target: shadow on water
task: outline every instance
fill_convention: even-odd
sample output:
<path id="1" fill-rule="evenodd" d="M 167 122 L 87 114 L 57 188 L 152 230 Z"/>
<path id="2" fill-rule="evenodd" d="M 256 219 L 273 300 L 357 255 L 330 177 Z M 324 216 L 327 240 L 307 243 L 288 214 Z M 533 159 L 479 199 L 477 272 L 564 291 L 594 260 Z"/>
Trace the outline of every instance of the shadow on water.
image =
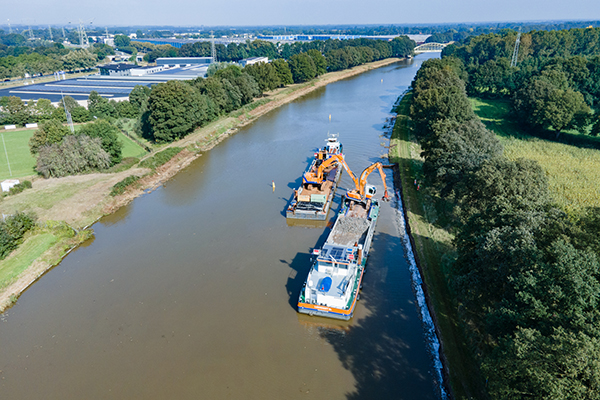
<path id="1" fill-rule="evenodd" d="M 293 181 L 288 183 L 287 186 L 289 189 L 294 190 L 298 188 L 302 183 L 302 175 L 304 172 L 303 170 L 299 175 L 297 179 Z"/>
<path id="2" fill-rule="evenodd" d="M 350 326 L 341 335 L 338 329 L 319 329 L 320 335 L 332 345 L 344 367 L 352 373 L 356 381 L 355 390 L 346 395 L 350 400 L 367 399 L 435 399 L 435 394 L 431 387 L 431 376 L 425 373 L 422 365 L 413 362 L 423 350 L 409 343 L 414 343 L 414 327 L 415 321 L 409 322 L 410 315 L 414 315 L 414 303 L 410 301 L 401 301 L 401 296 L 395 294 L 398 276 L 392 267 L 393 263 L 382 266 L 378 263 L 367 264 L 367 273 L 364 279 L 364 287 L 358 307 L 367 307 L 368 315 Z M 384 233 L 377 233 L 373 250 L 383 251 L 386 259 L 404 256 L 404 250 L 398 239 Z M 378 245 L 386 248 L 377 248 Z"/>
<path id="3" fill-rule="evenodd" d="M 288 262 L 284 260 L 280 260 L 280 262 L 290 267 L 291 270 L 285 286 L 289 297 L 289 303 L 292 308 L 297 311 L 297 304 L 299 295 L 313 262 L 313 256 L 309 253 L 297 253 L 291 262 Z M 330 227 L 324 229 L 314 248 L 319 248 L 322 246 L 330 232 Z"/>

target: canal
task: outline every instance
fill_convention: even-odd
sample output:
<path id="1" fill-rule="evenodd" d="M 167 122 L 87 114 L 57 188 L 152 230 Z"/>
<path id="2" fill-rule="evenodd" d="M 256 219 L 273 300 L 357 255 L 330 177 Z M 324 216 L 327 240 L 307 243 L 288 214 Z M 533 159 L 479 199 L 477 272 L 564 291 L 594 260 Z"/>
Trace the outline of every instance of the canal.
<path id="1" fill-rule="evenodd" d="M 0 397 L 4 399 L 361 399 L 439 399 L 439 389 L 414 294 L 394 202 L 383 205 L 367 267 L 362 295 L 353 319 L 347 323 L 296 314 L 297 296 L 310 266 L 311 249 L 323 243 L 330 229 L 287 226 L 284 209 L 315 149 L 323 145 L 328 133 L 339 133 L 350 168 L 357 174 L 387 153 L 386 120 L 396 99 L 409 85 L 423 60 L 430 56 L 423 55 L 331 84 L 264 116 L 206 153 L 160 188 L 94 224 L 95 238 L 73 252 L 21 296 L 17 304 L 0 317 Z M 344 172 L 340 188 L 350 188 L 351 181 Z M 368 180 L 382 189 L 380 178 L 375 172 Z M 390 169 L 386 183 L 393 186 Z"/>

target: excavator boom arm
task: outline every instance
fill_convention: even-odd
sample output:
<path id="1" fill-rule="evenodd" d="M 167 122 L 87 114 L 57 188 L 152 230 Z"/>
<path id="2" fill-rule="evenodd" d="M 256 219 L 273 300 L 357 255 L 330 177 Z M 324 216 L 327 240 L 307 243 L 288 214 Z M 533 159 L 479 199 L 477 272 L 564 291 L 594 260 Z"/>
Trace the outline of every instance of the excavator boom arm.
<path id="1" fill-rule="evenodd" d="M 342 155 L 335 154 L 328 158 L 319 165 L 316 172 L 307 173 L 304 178 L 305 182 L 308 182 L 320 184 L 323 182 L 325 169 L 337 162 L 340 163 L 350 176 L 355 184 L 356 186 L 358 181 L 346 163 Z"/>
<path id="2" fill-rule="evenodd" d="M 376 168 L 379 172 L 383 183 L 384 189 L 384 198 L 388 198 L 387 190 L 387 186 L 385 181 L 386 175 L 383 170 L 383 166 L 380 162 L 376 162 L 368 167 L 361 173 L 356 190 L 360 195 L 361 198 L 365 199 L 365 194 L 367 178 Z"/>

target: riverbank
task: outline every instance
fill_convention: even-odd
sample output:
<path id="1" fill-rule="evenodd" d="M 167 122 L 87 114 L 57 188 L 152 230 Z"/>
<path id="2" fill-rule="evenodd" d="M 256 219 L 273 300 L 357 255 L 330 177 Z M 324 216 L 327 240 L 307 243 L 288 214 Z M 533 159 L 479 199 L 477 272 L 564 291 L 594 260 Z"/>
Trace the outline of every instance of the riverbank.
<path id="1" fill-rule="evenodd" d="M 3 213 L 9 214 L 18 211 L 35 211 L 41 222 L 52 221 L 63 221 L 77 231 L 85 230 L 103 216 L 111 213 L 130 202 L 135 198 L 158 187 L 218 143 L 236 132 L 241 127 L 251 123 L 259 117 L 328 84 L 397 62 L 395 58 L 362 65 L 349 70 L 328 73 L 311 82 L 293 85 L 267 93 L 252 103 L 198 130 L 181 140 L 164 147 L 186 147 L 177 156 L 151 173 L 146 169 L 139 168 L 131 169 L 117 173 L 84 175 L 48 180 L 38 178 L 33 180 L 33 188 L 16 195 L 5 198 L 0 204 Z M 57 242 L 47 241 L 49 247 L 44 251 L 16 277 L 0 290 L 0 312 L 12 305 L 23 292 L 81 242 L 70 237 L 71 242 L 62 239 Z M 109 194 L 113 185 L 132 174 L 143 177 L 124 194 L 114 197 Z M 18 249 L 0 263 L 0 270 L 16 257 L 24 256 Z M 28 244 L 35 240 L 36 235 L 31 235 L 20 248 L 28 248 Z M 87 236 L 79 236 L 82 240 Z"/>
<path id="2" fill-rule="evenodd" d="M 421 180 L 423 176 L 422 169 L 423 160 L 420 146 L 410 132 L 409 125 L 410 93 L 403 97 L 397 108 L 397 115 L 390 142 L 389 160 L 399 167 L 394 175 L 396 187 L 402 188 L 401 195 L 404 206 L 407 228 L 415 251 L 416 261 L 424 281 L 424 290 L 441 345 L 440 354 L 451 391 L 456 399 L 486 397 L 479 370 L 466 342 L 446 278 L 446 269 L 454 256 L 451 233 L 444 228 L 443 211 L 436 208 L 436 203 Z"/>

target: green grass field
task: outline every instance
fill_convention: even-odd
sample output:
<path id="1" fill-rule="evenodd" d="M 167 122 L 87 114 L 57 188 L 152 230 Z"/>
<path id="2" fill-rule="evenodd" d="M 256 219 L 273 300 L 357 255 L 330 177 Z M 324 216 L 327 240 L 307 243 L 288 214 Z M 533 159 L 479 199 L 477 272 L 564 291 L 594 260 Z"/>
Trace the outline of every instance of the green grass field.
<path id="1" fill-rule="evenodd" d="M 30 152 L 28 143 L 31 136 L 33 136 L 35 129 L 30 130 L 8 131 L 0 131 L 0 181 L 7 179 L 36 175 L 35 167 L 36 161 Z M 122 154 L 122 158 L 131 157 L 140 157 L 148 153 L 145 150 L 131 139 L 123 134 L 119 133 L 123 145 Z"/>
<path id="2" fill-rule="evenodd" d="M 474 110 L 487 127 L 496 133 L 504 147 L 504 155 L 510 159 L 525 158 L 537 161 L 546 172 L 549 182 L 550 191 L 554 201 L 567 212 L 578 214 L 588 207 L 600 207 L 600 150 L 579 145 L 572 145 L 528 135 L 527 130 L 515 123 L 507 100 L 471 99 Z M 588 146 L 594 146 L 599 139 L 568 132 L 563 134 L 563 140 L 569 141 L 574 137 Z"/>
<path id="3" fill-rule="evenodd" d="M 122 156 L 123 158 L 132 157 L 140 157 L 148 153 L 139 145 L 130 138 L 126 136 L 121 132 L 119 138 L 123 143 Z"/>
<path id="4" fill-rule="evenodd" d="M 30 130 L 8 131 L 0 131 L 0 180 L 30 176 L 36 174 L 34 169 L 35 165 L 35 158 L 31 155 L 28 144 L 29 139 L 35 131 L 35 129 Z"/>

